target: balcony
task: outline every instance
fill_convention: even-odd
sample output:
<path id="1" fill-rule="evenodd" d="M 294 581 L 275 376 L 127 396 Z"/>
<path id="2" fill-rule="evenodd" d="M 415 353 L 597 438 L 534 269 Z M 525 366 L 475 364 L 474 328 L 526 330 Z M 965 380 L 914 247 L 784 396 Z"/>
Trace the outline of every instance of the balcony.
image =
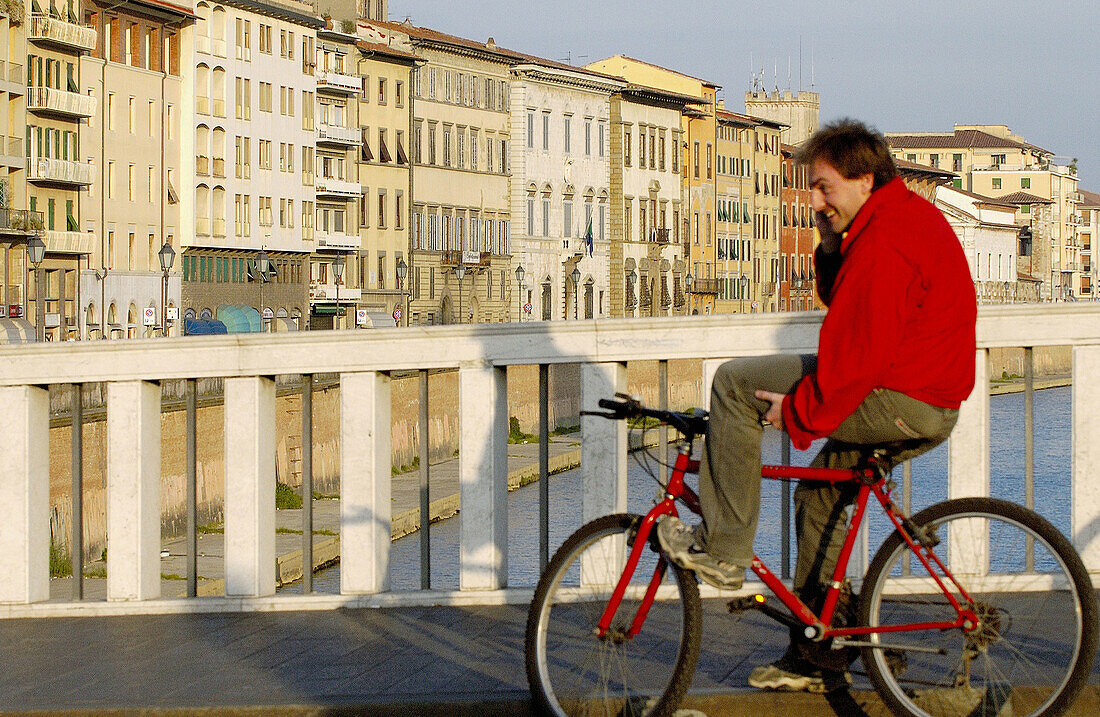
<path id="1" fill-rule="evenodd" d="M 196 175 L 208 176 L 209 174 L 210 164 L 209 157 L 201 155 L 196 155 Z"/>
<path id="2" fill-rule="evenodd" d="M 223 178 L 225 177 L 225 158 L 213 158 L 213 171 L 212 173 L 214 177 Z"/>
<path id="3" fill-rule="evenodd" d="M 210 236 L 210 232 L 211 222 L 209 217 L 197 217 L 195 221 L 195 231 L 197 235 L 206 236 Z"/>
<path id="4" fill-rule="evenodd" d="M 200 35 L 196 34 L 194 37 L 196 54 L 197 53 L 210 55 L 210 37 L 207 35 Z"/>
<path id="5" fill-rule="evenodd" d="M 12 84 L 19 87 L 8 88 L 10 92 L 21 94 L 26 81 L 26 77 L 23 72 L 23 64 L 8 61 L 0 60 L 0 79 L 5 79 Z"/>
<path id="6" fill-rule="evenodd" d="M 51 253 L 84 255 L 93 253 L 95 249 L 96 236 L 90 232 L 70 231 L 58 231 L 48 230 L 43 233 L 47 252 Z"/>
<path id="7" fill-rule="evenodd" d="M 20 159 L 20 164 L 22 164 L 24 159 L 23 146 L 22 138 L 16 137 L 8 137 L 6 143 L 1 135 L 0 138 L 0 151 L 4 151 L 6 157 L 16 157 Z"/>
<path id="8" fill-rule="evenodd" d="M 327 90 L 327 91 L 351 94 L 358 94 L 362 89 L 362 80 L 358 77 L 330 71 L 321 71 L 316 73 L 317 90 L 322 91 Z"/>
<path id="9" fill-rule="evenodd" d="M 43 213 L 35 211 L 0 208 L 0 233 L 6 234 L 29 235 L 43 228 L 44 224 Z"/>
<path id="10" fill-rule="evenodd" d="M 195 106 L 197 114 L 208 115 L 210 114 L 210 98 L 205 96 L 197 96 Z"/>
<path id="11" fill-rule="evenodd" d="M 356 128 L 349 128 L 340 126 L 325 124 L 319 124 L 317 128 L 317 143 L 340 146 L 358 146 L 361 142 L 360 131 Z"/>
<path id="12" fill-rule="evenodd" d="M 64 49 L 91 52 L 96 48 L 96 34 L 95 30 L 76 23 L 63 20 L 43 14 L 34 14 L 31 19 L 31 23 L 27 33 L 27 39 L 33 42 L 58 46 Z"/>
<path id="13" fill-rule="evenodd" d="M 695 278 L 692 283 L 689 289 L 689 293 L 698 294 L 712 294 L 717 295 L 719 291 L 719 283 L 717 278 Z"/>
<path id="14" fill-rule="evenodd" d="M 27 162 L 27 181 L 42 184 L 56 184 L 86 186 L 93 183 L 94 166 L 90 164 L 68 160 L 40 158 L 36 160 L 31 158 Z"/>
<path id="15" fill-rule="evenodd" d="M 212 232 L 214 237 L 224 238 L 226 235 L 226 220 L 223 218 L 215 218 L 212 223 Z"/>
<path id="16" fill-rule="evenodd" d="M 360 249 L 362 245 L 361 237 L 357 234 L 348 234 L 341 232 L 329 232 L 319 229 L 315 233 L 315 238 L 318 247 L 322 247 L 342 249 Z M 341 292 L 341 298 L 343 298 L 343 289 Z"/>
<path id="17" fill-rule="evenodd" d="M 349 200 L 359 198 L 362 192 L 361 187 L 358 183 L 328 177 L 318 176 L 316 179 L 316 194 L 318 199 L 325 198 L 331 198 Z"/>
<path id="18" fill-rule="evenodd" d="M 668 244 L 670 239 L 669 238 L 670 230 L 667 228 L 655 228 L 650 230 L 650 242 L 662 244 Z"/>
<path id="19" fill-rule="evenodd" d="M 319 301 L 335 301 L 337 297 L 336 285 L 331 283 L 311 282 L 309 292 L 310 300 L 314 302 Z M 361 289 L 357 288 L 349 288 L 341 285 L 339 289 L 339 299 L 341 303 L 354 301 L 358 301 L 361 297 Z"/>
<path id="20" fill-rule="evenodd" d="M 72 118 L 86 118 L 91 117 L 96 113 L 97 101 L 95 97 L 48 87 L 30 87 L 27 91 L 27 110 L 38 114 Z"/>

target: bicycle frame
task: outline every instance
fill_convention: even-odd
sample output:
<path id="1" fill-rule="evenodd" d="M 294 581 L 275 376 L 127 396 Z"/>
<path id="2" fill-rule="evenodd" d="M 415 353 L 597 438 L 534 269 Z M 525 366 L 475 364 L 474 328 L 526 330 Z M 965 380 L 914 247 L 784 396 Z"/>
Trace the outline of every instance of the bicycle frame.
<path id="1" fill-rule="evenodd" d="M 873 467 L 857 469 L 838 469 L 764 465 L 761 472 L 762 478 L 780 480 L 798 480 L 834 483 L 858 483 L 859 487 L 854 510 L 820 617 L 804 604 L 754 553 L 751 565 L 753 572 L 808 630 L 808 636 L 821 640 L 834 637 L 851 637 L 882 633 L 931 630 L 973 629 L 979 622 L 973 608 L 962 605 L 952 592 L 953 587 L 968 606 L 973 600 L 930 547 L 914 538 L 906 527 L 907 519 L 892 502 L 885 478 Z M 956 612 L 954 621 L 927 622 L 874 627 L 830 627 L 840 595 L 840 590 L 871 493 L 876 498 L 912 553 L 924 567 Z M 701 514 L 698 496 L 684 481 L 685 474 L 699 472 L 699 461 L 690 457 L 691 444 L 681 442 L 664 497 L 640 520 L 624 570 L 598 623 L 597 634 L 602 638 L 606 636 L 658 519 L 667 515 L 677 516 L 676 499 L 680 499 L 691 512 Z M 639 633 L 667 570 L 667 559 L 661 555 L 627 635 L 630 639 Z"/>

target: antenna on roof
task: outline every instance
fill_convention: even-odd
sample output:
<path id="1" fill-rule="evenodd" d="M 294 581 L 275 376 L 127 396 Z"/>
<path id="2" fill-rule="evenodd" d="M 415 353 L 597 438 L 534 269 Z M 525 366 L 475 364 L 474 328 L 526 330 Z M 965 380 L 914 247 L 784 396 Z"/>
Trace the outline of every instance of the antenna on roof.
<path id="1" fill-rule="evenodd" d="M 814 68 L 814 44 L 811 40 L 811 91 L 815 88 L 815 84 L 814 77 L 815 79 Z"/>
<path id="2" fill-rule="evenodd" d="M 788 55 L 788 78 L 787 91 L 791 91 L 791 78 L 792 72 L 791 74 L 792 59 L 790 55 Z"/>
<path id="3" fill-rule="evenodd" d="M 802 48 L 802 37 L 800 34 L 799 39 L 799 83 L 798 88 L 800 93 L 802 89 L 802 69 L 803 65 Z"/>
<path id="4" fill-rule="evenodd" d="M 757 89 L 756 84 L 756 79 L 754 69 L 754 64 L 752 52 L 750 50 L 750 81 L 752 88 L 753 93 L 755 93 Z"/>

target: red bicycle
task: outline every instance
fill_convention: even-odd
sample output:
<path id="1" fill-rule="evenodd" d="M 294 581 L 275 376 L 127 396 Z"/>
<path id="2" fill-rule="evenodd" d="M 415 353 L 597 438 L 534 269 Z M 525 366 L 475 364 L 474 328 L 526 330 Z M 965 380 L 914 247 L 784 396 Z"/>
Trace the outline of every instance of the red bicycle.
<path id="1" fill-rule="evenodd" d="M 1073 703 L 1089 676 L 1097 644 L 1097 609 L 1092 585 L 1081 559 L 1067 539 L 1042 516 L 1017 504 L 993 498 L 964 498 L 937 503 L 908 518 L 891 499 L 894 484 L 879 462 L 883 454 L 873 451 L 856 471 L 764 465 L 762 477 L 858 484 L 858 492 L 844 545 L 821 614 L 815 614 L 755 555 L 751 570 L 787 609 L 770 605 L 762 594 L 741 595 L 729 603 L 732 611 L 756 609 L 836 649 L 858 648 L 870 682 L 893 713 L 909 715 L 1058 715 Z M 587 413 L 617 420 L 652 416 L 681 433 L 672 473 L 647 515 L 615 514 L 596 519 L 577 530 L 556 552 L 541 577 L 530 607 L 526 630 L 526 669 L 532 696 L 544 713 L 561 717 L 581 715 L 668 716 L 680 705 L 691 683 L 699 654 L 702 606 L 696 575 L 665 560 L 653 529 L 660 517 L 677 514 L 677 501 L 699 515 L 699 499 L 683 477 L 698 472 L 699 462 L 691 457 L 693 440 L 707 432 L 707 416 L 650 409 L 620 393 L 617 400 L 599 400 L 606 412 Z M 860 585 L 852 625 L 832 624 L 850 556 L 871 495 L 882 508 L 894 529 L 877 551 Z"/>

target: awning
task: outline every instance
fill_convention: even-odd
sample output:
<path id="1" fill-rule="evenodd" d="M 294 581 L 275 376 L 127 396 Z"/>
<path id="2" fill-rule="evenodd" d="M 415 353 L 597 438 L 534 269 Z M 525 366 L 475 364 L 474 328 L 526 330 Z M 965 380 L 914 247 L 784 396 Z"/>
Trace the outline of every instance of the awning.
<path id="1" fill-rule="evenodd" d="M 218 308 L 217 319 L 225 325 L 228 333 L 257 333 L 262 331 L 262 324 L 259 312 L 251 306 L 231 305 L 223 305 Z"/>
<path id="2" fill-rule="evenodd" d="M 36 342 L 36 332 L 34 327 L 27 319 L 21 318 L 0 318 L 0 344 L 8 344 L 29 343 Z"/>
<path id="3" fill-rule="evenodd" d="M 220 321 L 200 319 L 184 319 L 184 335 L 201 335 L 228 334 L 227 327 Z"/>
<path id="4" fill-rule="evenodd" d="M 277 317 L 271 320 L 271 330 L 274 332 L 291 332 L 299 330 L 293 319 L 286 317 Z"/>
<path id="5" fill-rule="evenodd" d="M 361 325 L 364 328 L 392 328 L 396 327 L 396 322 L 391 314 L 384 312 L 367 312 L 367 322 Z"/>

